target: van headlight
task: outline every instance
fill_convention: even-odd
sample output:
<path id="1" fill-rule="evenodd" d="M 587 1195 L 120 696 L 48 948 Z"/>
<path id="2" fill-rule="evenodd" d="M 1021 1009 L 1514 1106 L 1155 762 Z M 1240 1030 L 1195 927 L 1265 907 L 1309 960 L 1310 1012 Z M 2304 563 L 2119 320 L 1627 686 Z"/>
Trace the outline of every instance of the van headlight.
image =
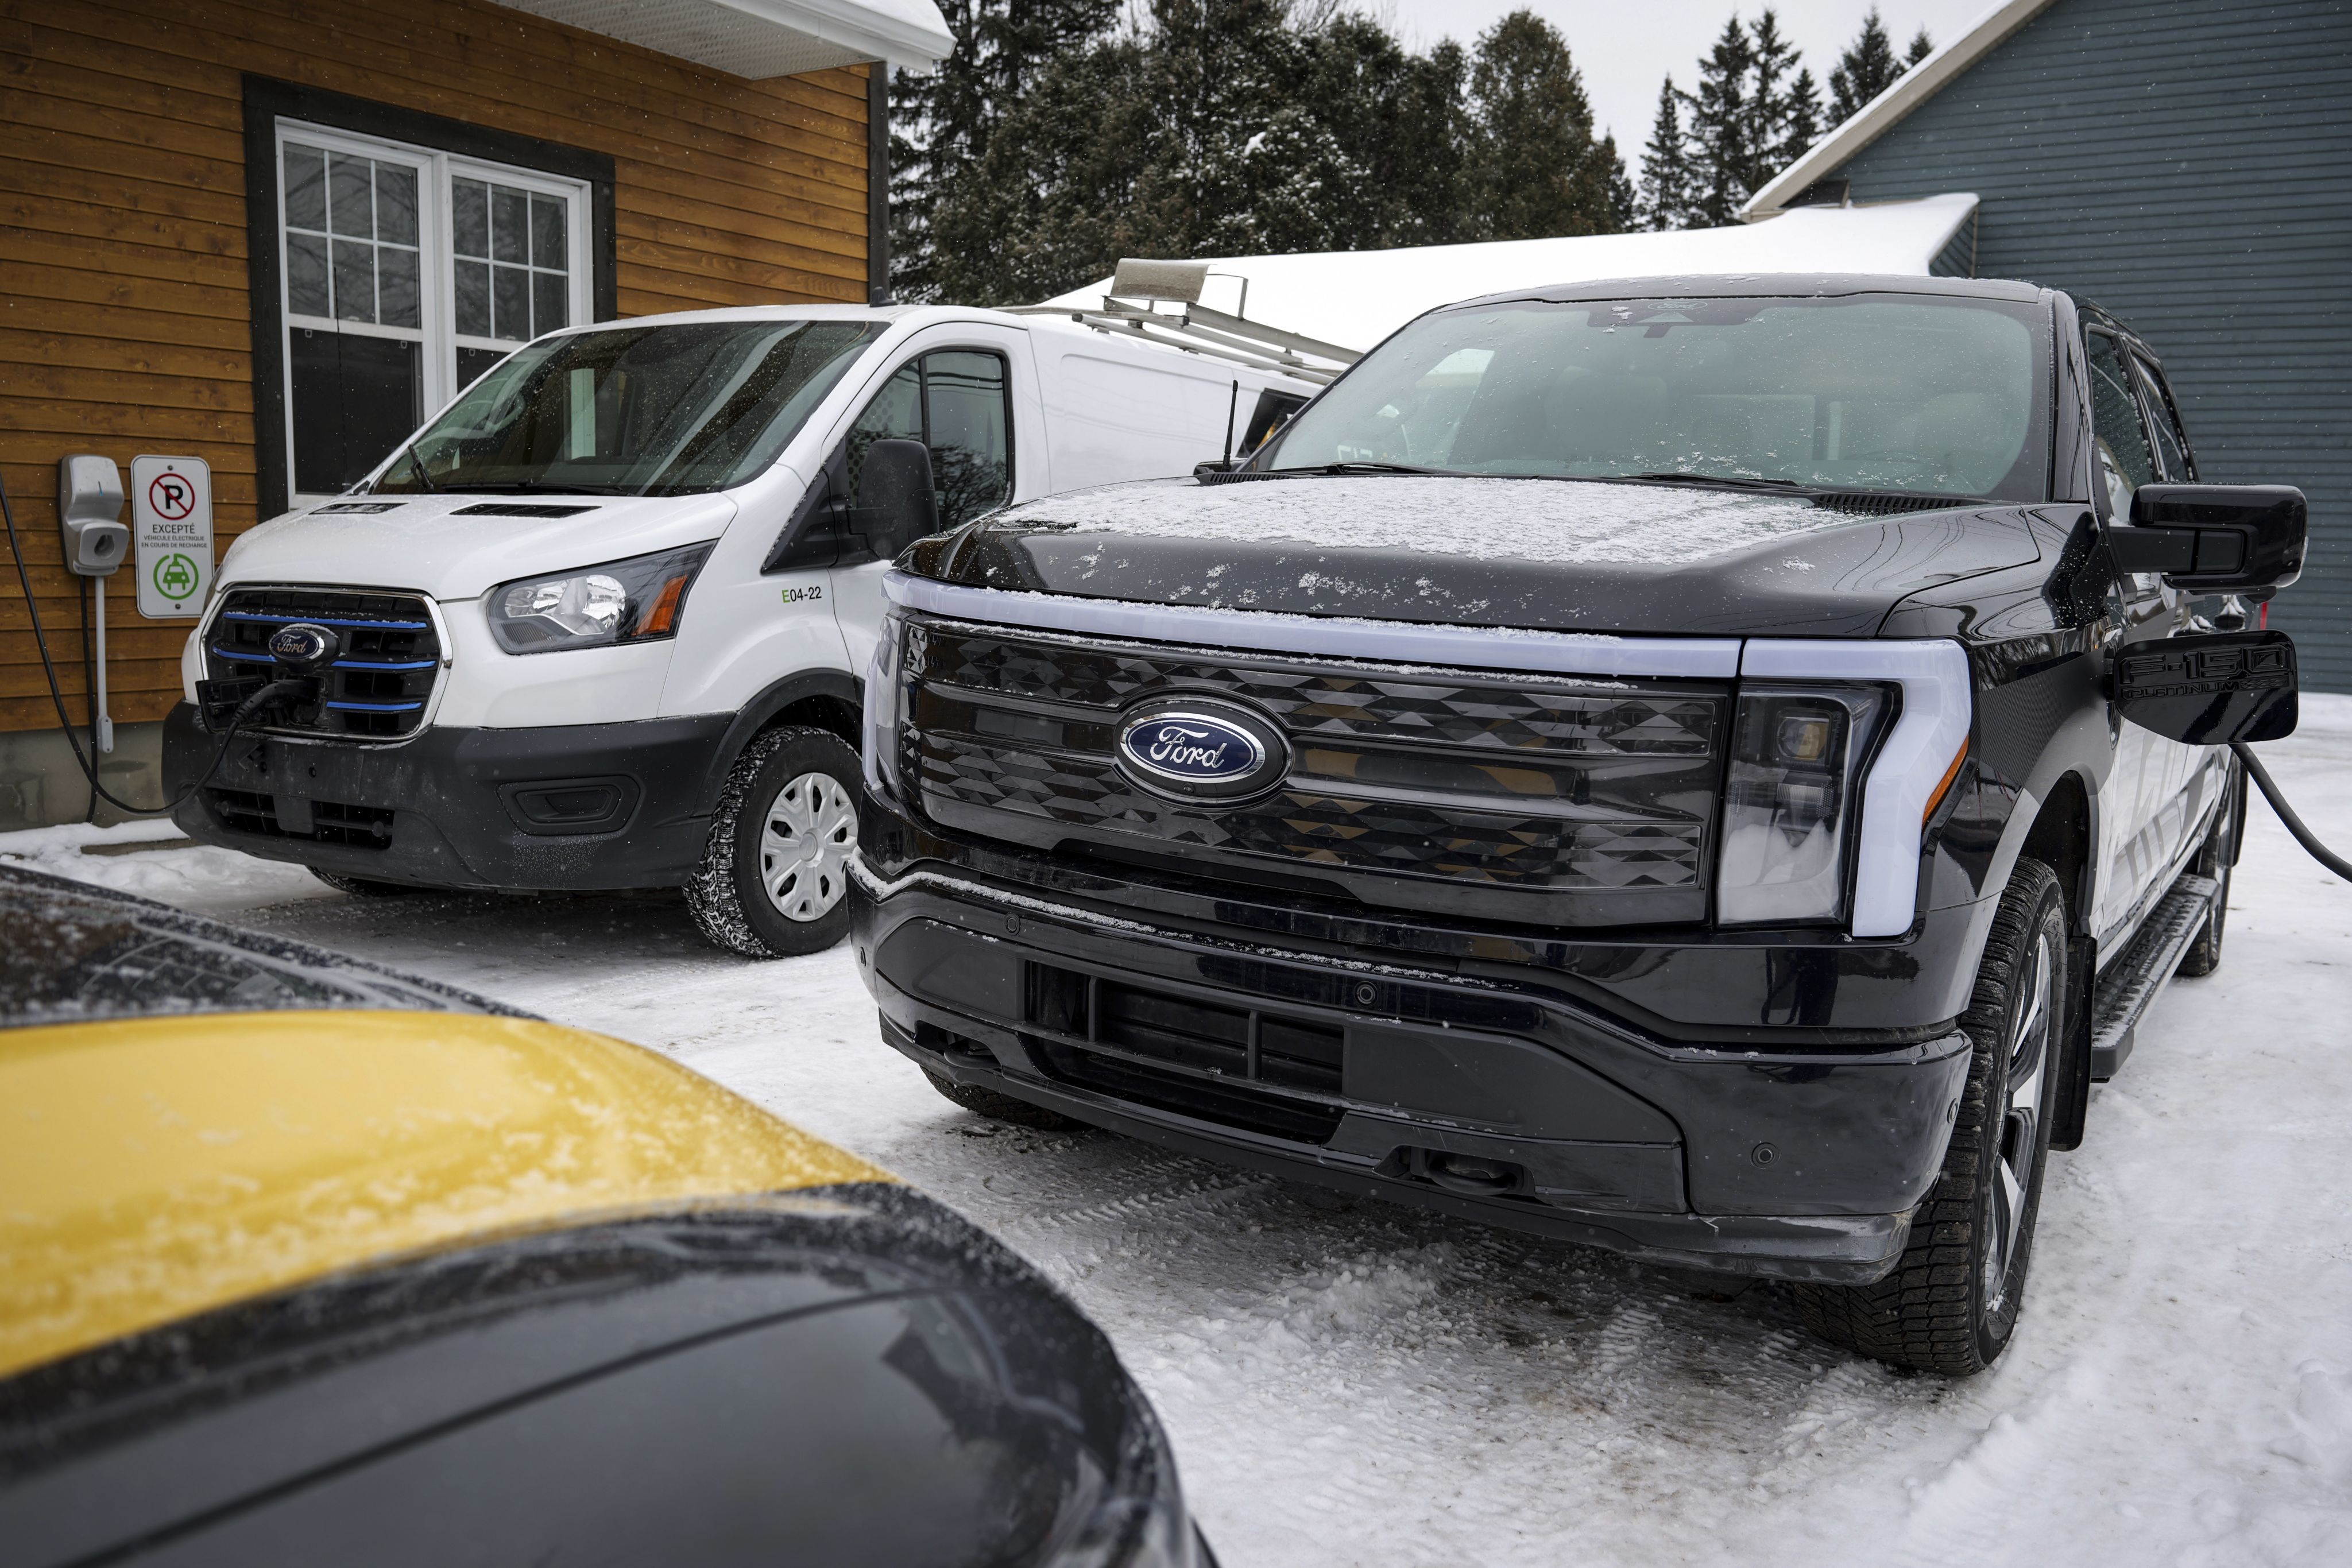
<path id="1" fill-rule="evenodd" d="M 1891 702 L 1885 688 L 1877 685 L 1783 687 L 1744 686 L 1737 708 L 1726 795 L 1718 876 L 1717 910 L 1721 924 L 1786 924 L 1839 920 L 1844 915 L 1850 847 L 1859 812 L 1861 779 Z"/>
<path id="2" fill-rule="evenodd" d="M 504 651 L 519 654 L 638 643 L 674 637 L 683 615 L 687 593 L 714 546 L 707 543 L 562 573 L 512 581 L 494 589 L 488 598 L 490 629 Z"/>

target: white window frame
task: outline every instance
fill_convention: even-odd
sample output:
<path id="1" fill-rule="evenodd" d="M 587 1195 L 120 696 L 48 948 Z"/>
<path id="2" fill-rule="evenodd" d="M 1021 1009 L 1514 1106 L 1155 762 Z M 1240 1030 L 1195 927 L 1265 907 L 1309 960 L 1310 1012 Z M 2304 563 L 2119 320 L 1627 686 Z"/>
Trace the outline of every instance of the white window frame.
<path id="1" fill-rule="evenodd" d="M 292 333 L 297 328 L 422 342 L 419 402 L 427 423 L 457 395 L 457 358 L 459 348 L 512 352 L 519 342 L 457 335 L 455 319 L 455 259 L 451 180 L 461 177 L 494 183 L 567 200 L 567 327 L 593 320 L 594 256 L 590 247 L 593 195 L 590 183 L 446 152 L 431 147 L 357 134 L 282 116 L 275 123 L 272 179 L 277 190 L 276 240 L 278 250 L 280 370 L 287 483 L 291 504 L 298 507 L 326 498 L 324 495 L 296 490 Z M 409 166 L 418 170 L 419 329 L 394 328 L 293 313 L 290 304 L 285 149 L 289 141 Z"/>

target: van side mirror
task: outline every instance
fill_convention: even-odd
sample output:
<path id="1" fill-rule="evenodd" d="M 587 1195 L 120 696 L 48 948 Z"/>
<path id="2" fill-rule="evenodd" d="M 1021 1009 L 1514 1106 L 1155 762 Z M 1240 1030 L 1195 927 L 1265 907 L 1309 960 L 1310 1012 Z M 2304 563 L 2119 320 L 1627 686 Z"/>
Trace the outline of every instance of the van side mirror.
<path id="1" fill-rule="evenodd" d="M 2307 536 L 2307 506 L 2301 491 L 2292 486 L 2153 484 L 2139 486 L 2133 496 L 2129 526 L 2110 530 L 2109 544 L 2119 571 L 2160 573 L 2172 587 L 2195 594 L 2269 593 L 2294 581 L 2301 573 Z"/>
<path id="2" fill-rule="evenodd" d="M 2192 746 L 2275 740 L 2293 734 L 2298 721 L 2298 672 L 2294 644 L 2284 632 L 2262 631 L 2182 635 L 2127 645 L 2118 652 L 2115 671 L 2115 698 L 2123 718 L 2160 735 Z"/>
<path id="3" fill-rule="evenodd" d="M 929 450 L 921 441 L 899 438 L 875 441 L 866 450 L 859 478 L 858 495 L 851 511 L 851 526 L 877 559 L 893 559 L 910 543 L 938 530 L 938 507 Z"/>

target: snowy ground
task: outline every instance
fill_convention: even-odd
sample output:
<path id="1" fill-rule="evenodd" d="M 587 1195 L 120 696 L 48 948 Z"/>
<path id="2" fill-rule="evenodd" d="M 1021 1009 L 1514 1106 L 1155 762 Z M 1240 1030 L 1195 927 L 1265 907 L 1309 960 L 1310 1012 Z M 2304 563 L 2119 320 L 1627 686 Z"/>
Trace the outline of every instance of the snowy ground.
<path id="1" fill-rule="evenodd" d="M 1099 1134 L 1043 1136 L 988 1124 L 939 1100 L 911 1066 L 881 1045 L 846 952 L 753 965 L 703 947 L 671 898 L 341 897 L 295 870 L 205 847 L 85 854 L 172 832 L 158 825 L 0 835 L 0 854 L 405 967 L 664 1050 L 806 1126 L 889 1166 L 983 1223 L 1055 1275 L 1106 1327 L 1169 1421 L 1195 1509 L 1230 1568 L 1299 1564 L 2240 1564 L 2352 1563 L 2352 891 L 2307 860 L 2258 802 L 2231 905 L 2228 959 L 2217 976 L 2168 991 L 2123 1076 L 2099 1092 L 2084 1150 L 2053 1157 L 2024 1324 L 1998 1369 L 1966 1384 L 1899 1375 L 1811 1341 L 1780 1289 L 1636 1266 L 1595 1252 L 1321 1194 Z M 2352 698 L 2306 699 L 2304 732 L 2264 753 L 2293 800 L 2338 849 L 2352 845 Z"/>

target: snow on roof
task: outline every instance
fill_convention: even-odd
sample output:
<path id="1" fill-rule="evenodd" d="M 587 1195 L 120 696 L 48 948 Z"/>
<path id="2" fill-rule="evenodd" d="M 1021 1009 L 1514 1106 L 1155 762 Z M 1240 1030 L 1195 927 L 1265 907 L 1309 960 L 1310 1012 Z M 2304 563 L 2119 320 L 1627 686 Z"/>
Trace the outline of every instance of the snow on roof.
<path id="1" fill-rule="evenodd" d="M 2055 0 L 2000 0 L 1960 34 L 1900 76 L 1887 89 L 1819 141 L 1811 150 L 1755 193 L 1741 210 L 1742 218 L 1751 222 L 1780 214 L 1790 200 L 1837 169 L 2046 8 Z"/>
<path id="2" fill-rule="evenodd" d="M 1799 207 L 1764 222 L 1717 228 L 1211 260 L 1206 303 L 1292 332 L 1366 350 L 1412 317 L 1442 305 L 1514 288 L 1655 276 L 1787 273 L 1927 274 L 1932 260 L 1978 205 L 1973 194 L 1948 194 L 1866 207 Z M 1112 280 L 1104 278 L 1042 303 L 1098 308 Z M 1246 307 L 1236 310 L 1243 279 L 1247 282 Z"/>
<path id="3" fill-rule="evenodd" d="M 496 0 L 499 4 L 751 79 L 762 79 L 879 59 L 899 68 L 928 72 L 953 50 L 955 40 L 933 0 Z"/>

